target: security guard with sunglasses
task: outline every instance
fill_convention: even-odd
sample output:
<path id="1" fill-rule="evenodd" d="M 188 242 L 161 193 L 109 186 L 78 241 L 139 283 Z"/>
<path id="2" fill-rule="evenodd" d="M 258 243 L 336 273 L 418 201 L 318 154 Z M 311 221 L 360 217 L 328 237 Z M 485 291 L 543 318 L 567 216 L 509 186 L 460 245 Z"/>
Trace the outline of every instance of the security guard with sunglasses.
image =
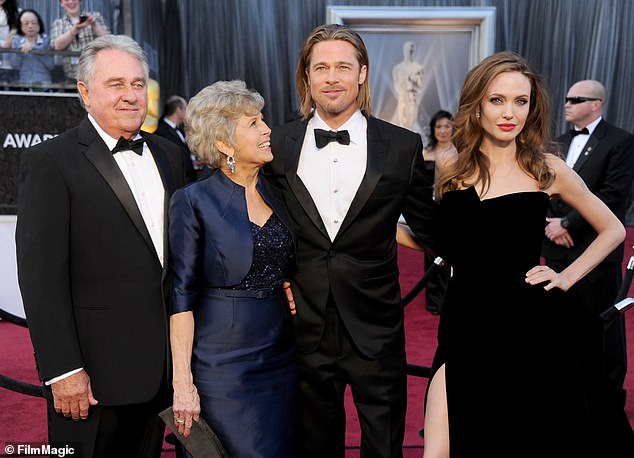
<path id="1" fill-rule="evenodd" d="M 590 190 L 606 204 L 623 223 L 634 172 L 634 135 L 606 122 L 602 116 L 603 105 L 607 97 L 606 89 L 599 81 L 583 80 L 572 85 L 566 96 L 565 118 L 572 128 L 557 139 L 562 157 L 574 169 Z M 620 316 L 607 324 L 598 317 L 602 312 L 615 303 L 622 281 L 622 263 L 625 244 L 621 244 L 600 264 L 569 291 L 575 296 L 580 306 L 584 306 L 590 313 L 585 331 L 590 345 L 598 345 L 596 362 L 603 366 L 609 378 L 614 384 L 614 390 L 620 401 L 625 402 L 625 391 L 622 389 L 627 367 L 626 339 L 624 317 Z M 550 210 L 546 221 L 543 254 L 547 264 L 557 271 L 563 270 L 583 252 L 597 235 L 580 212 L 574 210 L 563 201 L 555 198 L 551 200 Z"/>

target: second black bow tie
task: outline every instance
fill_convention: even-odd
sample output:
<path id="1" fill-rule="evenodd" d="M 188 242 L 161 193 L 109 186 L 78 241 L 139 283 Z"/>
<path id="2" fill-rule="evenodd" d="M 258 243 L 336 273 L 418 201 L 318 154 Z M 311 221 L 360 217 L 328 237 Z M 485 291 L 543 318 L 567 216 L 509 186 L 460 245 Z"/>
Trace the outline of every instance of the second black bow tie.
<path id="1" fill-rule="evenodd" d="M 348 130 L 334 131 L 328 131 L 321 129 L 314 129 L 315 140 L 317 148 L 321 148 L 325 147 L 328 143 L 332 141 L 336 141 L 341 144 L 346 145 L 350 144 L 350 136 Z"/>
<path id="2" fill-rule="evenodd" d="M 122 151 L 133 150 L 137 155 L 142 155 L 143 149 L 143 145 L 145 142 L 145 138 L 140 138 L 136 140 L 131 141 L 124 138 L 120 137 L 116 145 L 112 150 L 112 154 Z"/>
<path id="3" fill-rule="evenodd" d="M 571 129 L 570 132 L 573 138 L 578 135 L 583 134 L 589 135 L 589 130 L 586 128 L 584 128 L 580 130 Z"/>

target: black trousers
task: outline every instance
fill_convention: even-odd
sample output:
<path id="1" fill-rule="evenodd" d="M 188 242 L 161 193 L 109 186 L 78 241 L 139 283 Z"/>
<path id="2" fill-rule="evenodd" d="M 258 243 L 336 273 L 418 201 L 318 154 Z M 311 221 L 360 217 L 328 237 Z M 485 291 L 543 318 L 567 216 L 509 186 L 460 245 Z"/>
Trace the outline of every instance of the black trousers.
<path id="1" fill-rule="evenodd" d="M 406 360 L 404 352 L 378 359 L 366 358 L 356 349 L 331 299 L 327 308 L 325 328 L 319 347 L 314 353 L 298 355 L 300 379 L 300 426 L 298 430 L 298 458 L 343 458 L 345 454 L 345 437 L 346 415 L 344 404 L 345 389 L 349 385 L 357 411 L 361 428 L 361 458 L 378 457 L 401 457 L 405 430 L 405 418 L 407 399 Z"/>
<path id="2" fill-rule="evenodd" d="M 156 397 L 151 402 L 120 406 L 91 406 L 87 420 L 75 421 L 55 412 L 52 399 L 47 402 L 49 443 L 69 444 L 82 452 L 73 456 L 84 458 L 110 458 L 114 457 L 129 458 L 160 458 L 165 430 L 165 424 L 157 414 L 167 406 L 168 396 L 165 382 Z"/>

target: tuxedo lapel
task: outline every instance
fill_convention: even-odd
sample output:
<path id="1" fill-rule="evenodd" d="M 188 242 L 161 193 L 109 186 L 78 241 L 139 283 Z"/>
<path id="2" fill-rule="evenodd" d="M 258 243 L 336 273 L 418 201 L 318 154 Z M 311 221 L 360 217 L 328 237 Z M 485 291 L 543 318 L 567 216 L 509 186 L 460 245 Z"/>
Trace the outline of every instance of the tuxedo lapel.
<path id="1" fill-rule="evenodd" d="M 358 214 L 366 204 L 368 199 L 374 190 L 383 173 L 384 167 L 388 152 L 389 140 L 382 138 L 377 134 L 378 130 L 372 126 L 374 121 L 372 117 L 368 118 L 367 157 L 366 171 L 359 187 L 337 234 L 338 238 L 352 223 Z"/>
<path id="2" fill-rule="evenodd" d="M 142 136 L 146 138 L 148 146 L 153 156 L 162 180 L 167 197 L 171 195 L 175 189 L 175 185 L 173 177 L 169 170 L 171 170 L 169 162 L 167 158 L 167 153 L 154 141 L 152 136 L 145 133 L 146 132 L 141 132 Z"/>
<path id="3" fill-rule="evenodd" d="M 329 236 L 318 210 L 309 192 L 297 174 L 299 158 L 304 139 L 307 123 L 297 124 L 303 128 L 295 131 L 294 135 L 286 137 L 284 147 L 285 154 L 284 171 L 287 181 L 291 190 L 304 210 L 318 230 L 329 240 Z"/>
<path id="4" fill-rule="evenodd" d="M 176 186 L 173 175 L 170 173 L 171 169 L 167 155 L 168 153 L 160 147 L 157 143 L 153 141 L 153 136 L 149 135 L 142 131 L 141 133 L 143 137 L 147 139 L 147 143 L 157 166 L 163 184 L 164 192 L 164 217 L 163 240 L 167 241 L 169 240 L 168 229 L 168 220 L 167 216 L 169 213 L 169 198 L 176 189 Z M 167 248 L 168 244 L 164 243 L 163 257 L 165 266 L 169 261 L 169 251 Z M 167 272 L 164 268 L 164 274 Z"/>
<path id="5" fill-rule="evenodd" d="M 135 199 L 129 186 L 111 153 L 88 120 L 87 119 L 80 125 L 79 132 L 79 141 L 81 145 L 86 147 L 84 154 L 103 177 L 122 205 L 135 226 L 139 231 L 150 248 L 155 251 L 153 243 Z"/>
<path id="6" fill-rule="evenodd" d="M 597 125 L 590 136 L 585 146 L 573 168 L 578 174 L 582 168 L 587 161 L 590 156 L 596 149 L 599 145 L 601 141 L 606 135 L 606 122 L 602 119 Z"/>
<path id="7" fill-rule="evenodd" d="M 588 140 L 583 150 L 574 165 L 573 170 L 578 173 L 587 161 L 589 157 L 592 153 L 600 141 L 593 135 L 591 135 Z"/>

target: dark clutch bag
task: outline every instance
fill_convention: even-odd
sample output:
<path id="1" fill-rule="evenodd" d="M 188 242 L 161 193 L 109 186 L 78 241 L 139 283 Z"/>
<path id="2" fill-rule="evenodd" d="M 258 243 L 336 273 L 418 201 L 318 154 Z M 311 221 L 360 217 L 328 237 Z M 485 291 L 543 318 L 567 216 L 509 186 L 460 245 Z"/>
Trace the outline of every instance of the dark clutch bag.
<path id="1" fill-rule="evenodd" d="M 215 433 L 201 416 L 198 421 L 193 421 L 190 435 L 187 439 L 178 433 L 178 427 L 174 421 L 173 409 L 171 406 L 158 414 L 173 433 L 175 437 L 180 441 L 187 451 L 191 454 L 193 458 L 230 458 L 219 439 Z"/>

